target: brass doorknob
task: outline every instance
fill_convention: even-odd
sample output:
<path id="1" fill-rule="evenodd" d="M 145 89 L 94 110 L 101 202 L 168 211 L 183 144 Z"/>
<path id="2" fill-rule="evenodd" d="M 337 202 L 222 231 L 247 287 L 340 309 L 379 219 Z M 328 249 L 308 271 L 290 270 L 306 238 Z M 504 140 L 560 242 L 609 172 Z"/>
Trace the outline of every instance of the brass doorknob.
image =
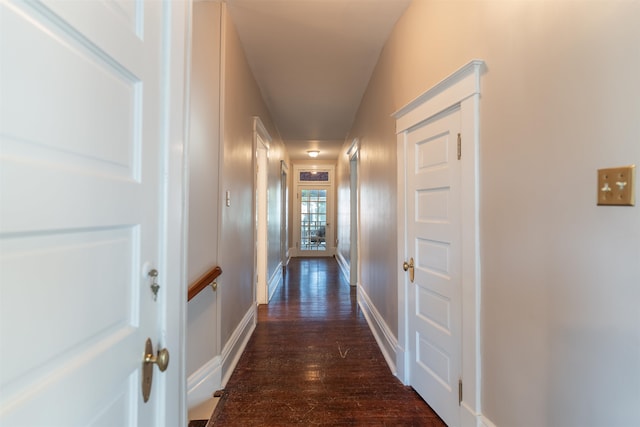
<path id="1" fill-rule="evenodd" d="M 414 260 L 411 256 L 409 262 L 404 261 L 403 266 L 403 270 L 405 271 L 409 271 L 409 278 L 412 283 L 414 282 L 414 276 L 415 272 L 414 267 Z"/>
<path id="2" fill-rule="evenodd" d="M 156 357 L 151 353 L 146 354 L 144 359 L 145 364 L 151 364 L 155 363 L 158 367 L 161 372 L 164 372 L 167 368 L 169 364 L 169 351 L 165 348 L 158 351 Z"/>

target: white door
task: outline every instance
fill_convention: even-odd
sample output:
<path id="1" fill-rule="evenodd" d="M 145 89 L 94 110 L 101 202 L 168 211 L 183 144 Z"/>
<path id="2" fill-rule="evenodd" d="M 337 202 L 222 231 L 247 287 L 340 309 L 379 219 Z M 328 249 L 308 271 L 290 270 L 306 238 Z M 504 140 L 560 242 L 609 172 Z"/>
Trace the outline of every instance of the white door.
<path id="1" fill-rule="evenodd" d="M 171 8 L 159 2 L 87 2 L 1 2 L 0 7 L 0 329 L 0 424 L 8 426 L 150 426 L 174 423 L 165 419 L 168 413 L 178 413 L 179 399 L 165 398 L 181 388 L 175 374 L 167 381 L 170 370 L 179 371 L 179 356 L 164 374 L 153 366 L 153 385 L 148 403 L 143 403 L 141 370 L 146 338 L 151 338 L 154 352 L 175 339 L 165 323 L 168 313 L 180 313 L 181 299 L 168 298 L 167 267 L 162 261 L 168 252 L 162 183 L 170 163 L 163 117 L 169 100 L 165 70 L 172 65 L 164 57 L 171 47 L 167 22 Z M 148 272 L 157 268 L 160 289 L 155 300 Z M 174 30 L 183 32 L 182 22 Z M 181 348 L 169 349 L 177 355 Z"/>
<path id="2" fill-rule="evenodd" d="M 410 355 L 410 383 L 425 400 L 450 427 L 458 426 L 460 418 L 459 411 L 458 390 L 461 368 L 461 288 L 460 165 L 457 155 L 457 142 L 460 125 L 460 112 L 456 109 L 408 132 L 405 158 L 407 186 L 407 258 L 413 258 L 415 267 L 415 281 L 408 286 L 409 310 L 408 342 Z"/>

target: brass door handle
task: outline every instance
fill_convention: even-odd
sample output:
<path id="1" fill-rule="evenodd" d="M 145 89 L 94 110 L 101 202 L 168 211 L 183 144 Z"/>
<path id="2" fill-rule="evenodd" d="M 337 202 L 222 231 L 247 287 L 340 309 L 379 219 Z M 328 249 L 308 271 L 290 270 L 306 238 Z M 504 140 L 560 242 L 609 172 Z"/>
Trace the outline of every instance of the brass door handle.
<path id="1" fill-rule="evenodd" d="M 144 402 L 148 401 L 150 396 L 153 376 L 153 364 L 156 364 L 161 372 L 164 372 L 167 368 L 169 364 L 169 351 L 165 348 L 157 351 L 156 355 L 153 354 L 153 348 L 151 339 L 147 339 L 145 345 L 145 349 L 142 370 L 142 393 Z"/>
<path id="2" fill-rule="evenodd" d="M 409 276 L 410 282 L 414 282 L 415 271 L 414 266 L 414 259 L 411 257 L 408 263 L 405 261 L 403 264 L 403 270 L 405 271 L 409 271 Z"/>

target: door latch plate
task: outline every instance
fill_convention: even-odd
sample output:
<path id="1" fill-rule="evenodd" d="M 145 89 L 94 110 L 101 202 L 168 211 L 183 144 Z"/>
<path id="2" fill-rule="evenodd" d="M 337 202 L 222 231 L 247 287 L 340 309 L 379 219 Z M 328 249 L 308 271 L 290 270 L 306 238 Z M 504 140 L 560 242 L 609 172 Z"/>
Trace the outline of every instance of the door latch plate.
<path id="1" fill-rule="evenodd" d="M 153 375 L 153 364 L 145 361 L 147 360 L 143 360 L 142 373 L 142 393 L 144 402 L 147 402 L 149 399 L 151 390 Z M 153 354 L 153 348 L 151 340 L 147 338 L 144 355 Z"/>

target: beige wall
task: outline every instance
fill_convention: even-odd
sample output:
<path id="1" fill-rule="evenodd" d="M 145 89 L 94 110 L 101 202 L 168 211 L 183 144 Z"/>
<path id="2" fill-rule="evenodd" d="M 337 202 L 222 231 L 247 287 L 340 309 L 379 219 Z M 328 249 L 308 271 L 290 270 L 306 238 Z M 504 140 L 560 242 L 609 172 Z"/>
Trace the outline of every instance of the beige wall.
<path id="1" fill-rule="evenodd" d="M 219 246 L 219 260 L 224 272 L 221 278 L 219 292 L 221 312 L 221 341 L 223 347 L 254 302 L 253 268 L 254 262 L 254 248 L 253 189 L 254 181 L 252 116 L 259 116 L 271 136 L 268 181 L 269 195 L 269 213 L 277 218 L 269 217 L 269 232 L 268 263 L 270 271 L 278 263 L 272 261 L 272 256 L 279 260 L 280 236 L 278 197 L 280 185 L 280 160 L 288 160 L 278 133 L 274 126 L 249 67 L 233 23 L 223 4 L 223 133 L 220 181 L 222 211 Z M 225 207 L 222 197 L 227 189 L 231 195 L 231 207 Z"/>
<path id="2" fill-rule="evenodd" d="M 253 116 L 259 116 L 272 138 L 268 162 L 268 242 L 267 251 L 268 277 L 274 276 L 280 264 L 280 235 L 281 191 L 280 161 L 289 162 L 285 148 L 274 126 L 246 60 L 235 29 L 223 3 L 204 1 L 194 3 L 193 15 L 190 162 L 188 279 L 190 284 L 215 265 L 220 265 L 223 270 L 216 295 L 206 290 L 191 301 L 188 307 L 187 342 L 187 374 L 191 375 L 223 352 L 244 317 L 255 302 L 254 269 L 254 165 Z M 220 374 L 223 379 L 229 374 L 235 354 L 231 354 L 223 364 Z M 231 207 L 225 205 L 225 191 L 230 191 Z"/>
<path id="3" fill-rule="evenodd" d="M 188 154 L 189 158 L 189 222 L 187 272 L 189 285 L 193 282 L 218 264 L 218 250 L 217 246 L 218 232 L 219 193 L 218 184 L 219 124 L 220 13 L 220 4 L 213 2 L 195 2 L 193 8 L 191 82 L 190 101 L 190 133 Z M 208 288 L 189 302 L 187 312 L 187 375 L 191 375 L 199 368 L 218 354 L 217 341 L 217 328 L 211 326 L 216 323 L 216 295 Z"/>
<path id="4" fill-rule="evenodd" d="M 383 55 L 372 76 L 369 87 L 364 96 L 353 127 L 338 160 L 338 194 L 342 195 L 337 206 L 344 208 L 348 203 L 344 196 L 344 189 L 349 187 L 349 161 L 346 153 L 354 138 L 360 138 L 358 173 L 359 177 L 360 209 L 359 252 L 360 274 L 357 282 L 366 292 L 380 314 L 385 320 L 389 329 L 397 335 L 398 325 L 398 305 L 396 279 L 397 272 L 396 267 L 396 166 L 395 123 L 390 115 L 394 110 L 393 105 L 394 87 L 391 83 L 391 75 L 385 64 Z M 342 209 L 338 212 L 339 228 L 339 235 L 344 237 L 345 223 L 349 218 Z M 343 239 L 338 249 L 345 258 L 350 252 Z"/>
<path id="5" fill-rule="evenodd" d="M 395 28 L 382 53 L 344 149 L 355 136 L 361 139 L 361 283 L 392 331 L 398 333 L 397 300 L 395 241 L 396 138 L 390 114 L 473 58 L 485 59 L 488 68 L 482 78 L 480 159 L 482 290 L 482 387 L 483 415 L 498 426 L 640 426 L 640 214 L 637 207 L 596 207 L 596 169 L 640 162 L 640 1 L 414 1 Z M 341 156 L 337 170 L 344 171 L 346 156 Z M 342 172 L 340 185 L 347 185 Z"/>

